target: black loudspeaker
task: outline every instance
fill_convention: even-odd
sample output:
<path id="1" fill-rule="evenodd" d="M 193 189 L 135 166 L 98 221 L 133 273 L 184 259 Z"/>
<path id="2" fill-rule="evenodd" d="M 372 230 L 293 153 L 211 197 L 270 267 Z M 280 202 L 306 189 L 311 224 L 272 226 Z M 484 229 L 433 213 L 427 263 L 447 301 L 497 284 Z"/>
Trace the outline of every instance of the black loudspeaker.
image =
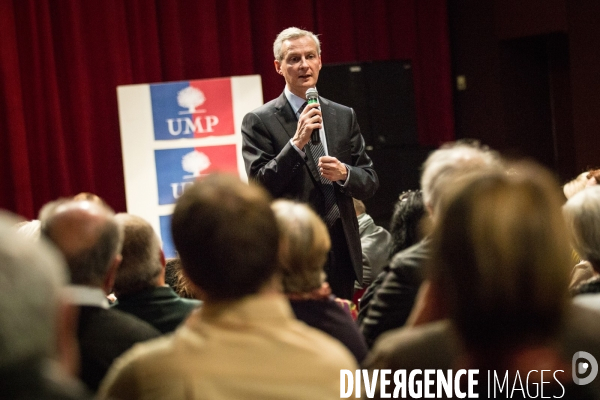
<path id="1" fill-rule="evenodd" d="M 380 181 L 380 188 L 373 198 L 366 201 L 367 213 L 371 215 L 377 224 L 388 229 L 391 215 L 399 194 L 406 190 L 419 188 L 420 168 L 431 149 L 419 147 L 417 132 L 415 104 L 411 63 L 405 60 L 322 65 L 317 87 L 320 95 L 335 102 L 351 107 L 355 110 L 368 153 L 372 159 Z"/>
<path id="2" fill-rule="evenodd" d="M 328 99 L 353 108 L 356 112 L 363 136 L 367 145 L 374 149 L 392 146 L 418 146 L 414 91 L 413 87 L 412 70 L 410 62 L 403 60 L 323 65 L 317 86 L 320 95 Z"/>

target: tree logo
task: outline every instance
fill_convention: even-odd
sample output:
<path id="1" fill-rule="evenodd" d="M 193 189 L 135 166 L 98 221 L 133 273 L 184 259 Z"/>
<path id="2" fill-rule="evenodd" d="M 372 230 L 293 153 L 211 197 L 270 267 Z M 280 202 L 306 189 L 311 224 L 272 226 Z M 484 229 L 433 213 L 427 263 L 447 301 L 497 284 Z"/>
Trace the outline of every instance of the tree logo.
<path id="1" fill-rule="evenodd" d="M 203 104 L 206 100 L 204 93 L 200 90 L 191 86 L 187 87 L 178 92 L 177 97 L 177 101 L 180 107 L 187 108 L 187 111 L 180 111 L 179 114 L 193 114 L 199 112 L 205 112 L 205 110 L 196 110 L 196 106 L 197 107 Z"/>
<path id="2" fill-rule="evenodd" d="M 197 178 L 201 176 L 201 172 L 205 170 L 210 167 L 211 163 L 208 157 L 203 153 L 195 150 L 186 154 L 182 158 L 182 166 L 183 170 L 193 174 L 183 176 L 183 178 Z"/>

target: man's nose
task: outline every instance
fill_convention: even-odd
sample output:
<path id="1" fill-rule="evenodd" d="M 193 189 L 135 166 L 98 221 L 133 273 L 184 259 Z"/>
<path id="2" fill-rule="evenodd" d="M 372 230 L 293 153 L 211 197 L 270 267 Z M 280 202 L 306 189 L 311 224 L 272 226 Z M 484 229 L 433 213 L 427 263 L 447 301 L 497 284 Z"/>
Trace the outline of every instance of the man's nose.
<path id="1" fill-rule="evenodd" d="M 302 57 L 300 63 L 300 67 L 307 67 L 308 65 L 307 59 L 304 57 Z"/>

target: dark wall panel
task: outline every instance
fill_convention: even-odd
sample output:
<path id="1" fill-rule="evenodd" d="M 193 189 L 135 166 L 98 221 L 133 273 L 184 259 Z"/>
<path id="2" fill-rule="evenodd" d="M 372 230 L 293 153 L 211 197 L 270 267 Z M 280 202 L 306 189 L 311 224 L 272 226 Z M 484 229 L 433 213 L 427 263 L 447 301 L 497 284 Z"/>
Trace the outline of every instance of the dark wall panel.
<path id="1" fill-rule="evenodd" d="M 399 60 L 386 61 L 324 65 L 321 71 L 318 88 L 320 95 L 329 99 L 354 108 L 366 143 L 374 148 L 384 148 L 390 146 L 414 146 L 418 145 L 415 104 L 411 64 L 407 61 Z"/>
<path id="2" fill-rule="evenodd" d="M 380 180 L 380 188 L 374 197 L 366 201 L 367 212 L 375 219 L 376 223 L 387 228 L 395 202 L 402 191 L 419 188 L 420 167 L 430 150 L 418 146 L 414 90 L 411 64 L 403 60 L 325 65 L 321 70 L 318 88 L 320 95 L 329 99 L 354 108 L 367 146 L 368 154 L 372 158 Z"/>

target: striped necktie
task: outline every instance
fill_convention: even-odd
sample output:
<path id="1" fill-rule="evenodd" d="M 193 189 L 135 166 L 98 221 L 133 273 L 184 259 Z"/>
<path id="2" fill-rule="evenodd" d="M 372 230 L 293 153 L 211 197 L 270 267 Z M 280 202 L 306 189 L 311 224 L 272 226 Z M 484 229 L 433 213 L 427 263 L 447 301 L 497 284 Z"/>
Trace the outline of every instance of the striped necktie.
<path id="1" fill-rule="evenodd" d="M 323 219 L 330 228 L 340 216 L 340 212 L 336 200 L 335 191 L 332 182 L 321 175 L 320 176 L 321 187 L 324 195 L 325 205 Z M 310 149 L 310 153 L 314 162 L 318 167 L 319 158 L 325 156 L 325 150 L 322 141 L 314 145 L 310 140 L 307 145 Z M 302 113 L 307 104 L 306 101 L 298 111 L 298 116 Z"/>

